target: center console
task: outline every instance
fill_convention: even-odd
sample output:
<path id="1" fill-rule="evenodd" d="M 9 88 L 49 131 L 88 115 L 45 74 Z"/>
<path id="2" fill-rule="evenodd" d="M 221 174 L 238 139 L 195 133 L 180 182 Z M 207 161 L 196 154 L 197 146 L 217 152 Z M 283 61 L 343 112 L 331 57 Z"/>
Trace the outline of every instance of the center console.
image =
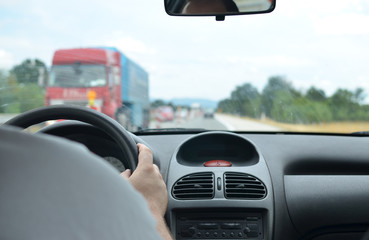
<path id="1" fill-rule="evenodd" d="M 273 191 L 268 168 L 262 156 L 255 145 L 249 140 L 232 133 L 222 132 L 212 132 L 199 134 L 186 140 L 176 150 L 171 159 L 168 174 L 167 184 L 169 193 L 168 216 L 169 224 L 173 234 L 177 240 L 206 239 L 241 239 L 268 240 L 272 239 L 273 213 Z"/>

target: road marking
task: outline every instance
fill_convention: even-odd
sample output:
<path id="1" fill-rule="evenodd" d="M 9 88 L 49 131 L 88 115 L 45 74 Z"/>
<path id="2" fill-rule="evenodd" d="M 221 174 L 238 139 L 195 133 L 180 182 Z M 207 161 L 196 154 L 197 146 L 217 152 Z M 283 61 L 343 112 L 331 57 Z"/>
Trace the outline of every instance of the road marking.
<path id="1" fill-rule="evenodd" d="M 220 118 L 215 114 L 214 118 L 223 125 L 225 126 L 228 131 L 234 131 L 235 129 L 232 125 Z"/>
<path id="2" fill-rule="evenodd" d="M 278 132 L 283 130 L 280 128 L 263 123 L 258 123 L 260 122 L 245 119 L 241 118 L 241 117 L 223 114 L 216 114 L 216 116 L 217 120 L 226 126 L 231 128 L 232 130 L 230 131 L 267 131 Z"/>

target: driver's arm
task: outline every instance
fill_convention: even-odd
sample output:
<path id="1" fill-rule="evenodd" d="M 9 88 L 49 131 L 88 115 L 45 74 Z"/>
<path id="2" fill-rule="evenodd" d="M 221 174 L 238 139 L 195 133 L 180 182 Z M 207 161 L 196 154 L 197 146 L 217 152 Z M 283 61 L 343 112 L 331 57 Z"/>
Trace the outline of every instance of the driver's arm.
<path id="1" fill-rule="evenodd" d="M 148 203 L 150 209 L 152 214 L 157 222 L 157 230 L 164 240 L 171 240 L 173 239 L 165 221 L 164 216 L 167 208 L 168 202 L 168 198 L 166 186 L 161 174 L 157 166 L 153 162 L 153 156 L 151 150 L 142 144 L 138 144 L 138 164 L 136 169 L 132 175 L 130 170 L 127 170 L 121 174 L 125 178 L 133 185 L 136 190 L 142 194 Z"/>

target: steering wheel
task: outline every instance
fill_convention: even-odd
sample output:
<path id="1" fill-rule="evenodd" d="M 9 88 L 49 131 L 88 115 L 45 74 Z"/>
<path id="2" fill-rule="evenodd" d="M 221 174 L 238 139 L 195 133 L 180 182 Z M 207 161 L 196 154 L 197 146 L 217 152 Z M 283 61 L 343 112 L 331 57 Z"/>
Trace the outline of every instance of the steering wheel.
<path id="1" fill-rule="evenodd" d="M 46 121 L 51 120 L 62 119 L 75 120 L 90 124 L 101 129 L 114 139 L 121 150 L 124 157 L 123 162 L 125 166 L 133 171 L 137 167 L 138 152 L 136 143 L 126 129 L 117 122 L 108 116 L 95 110 L 85 107 L 70 105 L 52 105 L 54 106 L 49 106 L 37 108 L 18 115 L 4 124 L 24 128 Z"/>

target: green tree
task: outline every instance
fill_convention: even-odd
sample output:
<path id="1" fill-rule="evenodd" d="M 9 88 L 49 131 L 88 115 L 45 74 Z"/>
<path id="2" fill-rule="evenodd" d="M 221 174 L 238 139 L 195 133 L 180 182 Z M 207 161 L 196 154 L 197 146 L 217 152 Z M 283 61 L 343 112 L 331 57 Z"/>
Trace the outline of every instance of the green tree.
<path id="1" fill-rule="evenodd" d="M 295 120 L 299 118 L 293 106 L 294 100 L 293 96 L 287 91 L 285 90 L 277 90 L 279 91 L 274 91 L 269 93 L 273 95 L 274 102 L 271 105 L 270 110 L 269 117 L 277 121 L 284 122 L 292 123 L 297 121 Z"/>
<path id="2" fill-rule="evenodd" d="M 38 85 L 42 86 L 45 84 L 48 77 L 47 67 L 46 66 L 41 60 L 37 59 L 26 59 L 20 64 L 15 66 L 11 69 L 10 73 L 14 75 L 16 79 L 19 84 L 23 83 L 24 84 L 40 84 Z"/>
<path id="3" fill-rule="evenodd" d="M 0 113 L 18 113 L 22 112 L 39 107 L 44 105 L 44 92 L 43 88 L 39 86 L 37 82 L 25 82 L 18 83 L 19 77 L 16 76 L 16 72 L 20 70 L 19 66 L 28 61 L 24 61 L 23 63 L 12 68 L 12 69 L 17 71 L 11 71 L 8 73 L 3 72 L 5 71 L 0 71 Z"/>
<path id="4" fill-rule="evenodd" d="M 19 112 L 24 112 L 44 105 L 44 95 L 42 87 L 41 87 L 36 84 L 32 83 L 30 84 L 20 84 L 18 87 L 17 92 L 17 96 L 19 104 Z"/>
<path id="5" fill-rule="evenodd" d="M 355 89 L 355 90 L 353 94 L 353 98 L 354 102 L 361 104 L 365 99 L 366 97 L 366 95 L 363 88 L 359 88 Z"/>
<path id="6" fill-rule="evenodd" d="M 163 100 L 159 99 L 156 99 L 158 100 L 153 100 L 155 101 L 151 102 L 151 108 L 156 108 L 162 106 L 169 106 L 173 108 L 173 109 L 177 109 L 175 108 L 179 107 L 179 106 L 174 105 L 172 102 L 167 102 Z M 187 108 L 187 106 L 180 106 L 180 107 L 184 107 Z"/>
<path id="7" fill-rule="evenodd" d="M 294 88 L 292 84 L 283 77 L 279 76 L 271 76 L 260 95 L 255 87 L 248 83 L 236 87 L 232 92 L 230 97 L 219 102 L 217 107 L 224 112 L 239 115 L 244 115 L 257 118 L 260 117 L 262 111 L 270 118 L 277 121 L 291 123 L 317 123 L 335 121 L 369 121 L 369 105 L 365 105 L 364 102 L 366 95 L 362 88 L 358 88 L 353 91 L 345 89 L 338 89 L 331 97 L 327 97 L 324 91 L 313 86 L 308 89 L 304 95 Z"/>
<path id="8" fill-rule="evenodd" d="M 231 101 L 234 105 L 233 111 L 241 115 L 253 117 L 259 117 L 260 115 L 260 95 L 257 89 L 249 83 L 245 83 L 245 84 L 236 87 L 236 88 L 231 94 Z"/>
<path id="9" fill-rule="evenodd" d="M 325 101 L 327 98 L 325 93 L 324 90 L 318 89 L 313 86 L 311 87 L 310 87 L 306 93 L 306 98 L 313 101 Z"/>
<path id="10" fill-rule="evenodd" d="M 302 97 L 300 98 L 295 100 L 294 104 L 295 104 L 300 117 L 299 122 L 304 123 L 315 123 L 328 122 L 332 120 L 332 114 L 327 102 L 328 101 L 314 101 L 307 98 Z"/>
<path id="11" fill-rule="evenodd" d="M 218 111 L 226 113 L 229 113 L 236 114 L 237 111 L 235 105 L 234 107 L 234 102 L 230 99 L 226 98 L 228 99 L 224 99 L 219 102 L 217 107 Z"/>
<path id="12" fill-rule="evenodd" d="M 155 101 L 151 102 L 151 107 L 154 108 L 155 108 L 166 105 L 168 104 L 164 101 L 160 99 L 156 99 L 158 100 L 153 100 Z"/>
<path id="13" fill-rule="evenodd" d="M 358 111 L 360 107 L 359 103 L 356 102 L 355 95 L 354 93 L 346 89 L 342 89 L 340 88 L 330 97 L 330 101 L 329 102 L 331 111 L 332 111 L 334 121 L 335 120 L 341 121 L 352 120 L 356 120 L 356 114 Z"/>
<path id="14" fill-rule="evenodd" d="M 4 70 L 0 70 L 0 113 L 2 113 L 4 112 L 4 108 L 6 103 L 5 102 L 6 89 L 6 85 L 7 77 Z"/>
<path id="15" fill-rule="evenodd" d="M 4 70 L 0 70 L 0 88 L 5 86 L 7 83 L 7 75 L 5 71 Z"/>
<path id="16" fill-rule="evenodd" d="M 369 121 L 369 105 L 362 105 L 359 110 L 356 114 L 358 120 L 365 121 Z"/>
<path id="17" fill-rule="evenodd" d="M 7 74 L 3 71 L 1 74 L 0 81 L 0 112 L 3 113 L 13 113 L 13 112 L 17 113 L 18 111 L 19 104 L 17 101 L 16 88 L 17 90 L 17 83 L 14 75 L 12 74 Z"/>
<path id="18" fill-rule="evenodd" d="M 287 103 L 290 103 L 290 100 L 301 96 L 301 93 L 294 89 L 291 83 L 287 81 L 284 77 L 280 76 L 273 76 L 269 78 L 268 82 L 264 88 L 262 94 L 262 98 L 261 103 L 263 112 L 269 117 L 274 118 L 271 116 L 276 114 L 276 110 L 272 110 L 275 108 L 281 109 L 281 107 L 275 105 L 280 103 L 278 102 L 284 102 L 288 99 Z M 284 116 L 286 114 L 280 114 Z M 271 113 L 274 112 L 274 114 Z"/>

